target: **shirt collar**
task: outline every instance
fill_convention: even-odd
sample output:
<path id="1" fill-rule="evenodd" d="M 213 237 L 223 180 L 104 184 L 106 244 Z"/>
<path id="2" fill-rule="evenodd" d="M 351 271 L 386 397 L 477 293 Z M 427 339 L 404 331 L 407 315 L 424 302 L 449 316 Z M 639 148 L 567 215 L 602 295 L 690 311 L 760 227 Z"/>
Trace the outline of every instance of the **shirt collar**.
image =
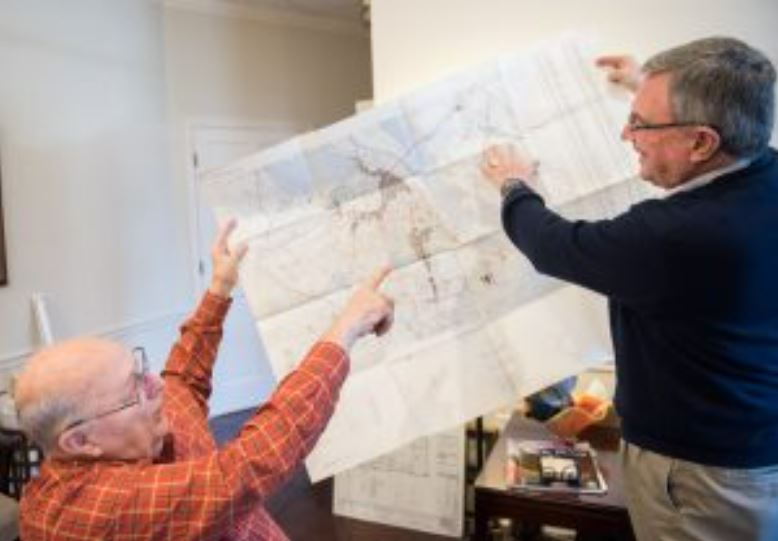
<path id="1" fill-rule="evenodd" d="M 671 196 L 681 192 L 685 192 L 697 189 L 710 183 L 717 178 L 749 166 L 751 160 L 744 158 L 724 167 L 710 171 L 692 179 L 666 192 L 666 196 Z"/>

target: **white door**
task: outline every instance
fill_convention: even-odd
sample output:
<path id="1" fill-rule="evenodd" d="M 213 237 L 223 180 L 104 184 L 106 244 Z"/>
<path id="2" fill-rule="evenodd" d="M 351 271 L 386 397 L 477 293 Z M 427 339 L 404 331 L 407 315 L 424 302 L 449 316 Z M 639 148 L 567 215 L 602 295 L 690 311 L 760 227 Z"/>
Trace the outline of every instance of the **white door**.
<path id="1" fill-rule="evenodd" d="M 194 126 L 190 132 L 193 169 L 193 218 L 195 259 L 194 266 L 200 295 L 208 286 L 211 274 L 210 250 L 217 228 L 213 215 L 206 201 L 202 199 L 199 183 L 203 174 L 296 135 L 296 130 L 291 126 L 274 124 L 244 125 L 230 126 Z M 276 383 L 255 324 L 241 289 L 236 289 L 234 300 L 225 325 L 223 338 L 214 374 L 214 388 L 210 403 L 212 416 L 254 407 L 267 397 Z"/>

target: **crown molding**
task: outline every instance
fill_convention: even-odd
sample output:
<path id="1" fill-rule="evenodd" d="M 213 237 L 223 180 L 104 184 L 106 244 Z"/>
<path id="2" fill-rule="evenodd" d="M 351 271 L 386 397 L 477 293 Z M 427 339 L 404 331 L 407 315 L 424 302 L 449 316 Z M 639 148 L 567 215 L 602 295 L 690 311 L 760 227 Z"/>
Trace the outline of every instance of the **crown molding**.
<path id="1" fill-rule="evenodd" d="M 247 20 L 269 24 L 342 34 L 369 39 L 369 30 L 358 21 L 352 21 L 324 16 L 311 15 L 297 12 L 264 7 L 232 4 L 216 0 L 162 0 L 161 4 L 166 9 L 192 12 L 210 16 Z"/>

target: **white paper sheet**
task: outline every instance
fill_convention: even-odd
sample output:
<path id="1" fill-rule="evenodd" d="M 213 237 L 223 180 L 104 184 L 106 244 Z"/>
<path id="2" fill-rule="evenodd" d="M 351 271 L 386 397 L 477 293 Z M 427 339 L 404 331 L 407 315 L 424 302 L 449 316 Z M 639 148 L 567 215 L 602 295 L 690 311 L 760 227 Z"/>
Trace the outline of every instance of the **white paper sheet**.
<path id="1" fill-rule="evenodd" d="M 395 327 L 385 338 L 361 340 L 352 353 L 352 370 L 334 416 L 307 463 L 311 479 L 318 480 L 371 460 L 425 435 L 445 430 L 505 405 L 560 378 L 606 360 L 610 356 L 603 300 L 536 273 L 525 257 L 512 247 L 499 227 L 499 196 L 481 176 L 478 169 L 484 145 L 511 140 L 540 159 L 540 178 L 548 203 L 573 218 L 612 216 L 647 194 L 631 176 L 635 166 L 629 149 L 618 139 L 627 104 L 614 101 L 578 40 L 565 38 L 528 52 L 510 56 L 441 81 L 404 98 L 244 160 L 208 176 L 204 188 L 219 218 L 238 214 L 241 220 L 236 236 L 251 243 L 241 272 L 241 281 L 278 378 L 294 368 L 311 344 L 327 327 L 352 290 L 378 266 L 389 262 L 394 268 L 383 289 L 396 300 Z"/>
<path id="2" fill-rule="evenodd" d="M 462 427 L 438 434 L 421 438 L 399 450 L 336 476 L 333 497 L 333 512 L 338 515 L 447 536 L 461 538 L 463 527 L 464 483 L 465 459 L 464 454 L 465 436 Z"/>

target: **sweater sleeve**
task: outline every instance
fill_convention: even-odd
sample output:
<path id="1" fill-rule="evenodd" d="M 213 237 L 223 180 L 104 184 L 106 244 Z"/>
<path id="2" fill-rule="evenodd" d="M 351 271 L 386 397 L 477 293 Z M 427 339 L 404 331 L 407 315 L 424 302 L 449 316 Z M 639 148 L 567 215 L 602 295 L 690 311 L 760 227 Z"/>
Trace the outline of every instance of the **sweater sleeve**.
<path id="1" fill-rule="evenodd" d="M 528 187 L 521 185 L 512 190 L 505 198 L 502 208 L 502 219 L 504 230 L 511 241 L 531 262 L 539 272 L 579 285 L 626 303 L 642 303 L 654 301 L 661 292 L 667 276 L 663 246 L 661 242 L 661 226 L 651 214 L 652 202 L 639 204 L 613 219 L 597 221 L 569 221 L 546 207 L 542 198 Z"/>

